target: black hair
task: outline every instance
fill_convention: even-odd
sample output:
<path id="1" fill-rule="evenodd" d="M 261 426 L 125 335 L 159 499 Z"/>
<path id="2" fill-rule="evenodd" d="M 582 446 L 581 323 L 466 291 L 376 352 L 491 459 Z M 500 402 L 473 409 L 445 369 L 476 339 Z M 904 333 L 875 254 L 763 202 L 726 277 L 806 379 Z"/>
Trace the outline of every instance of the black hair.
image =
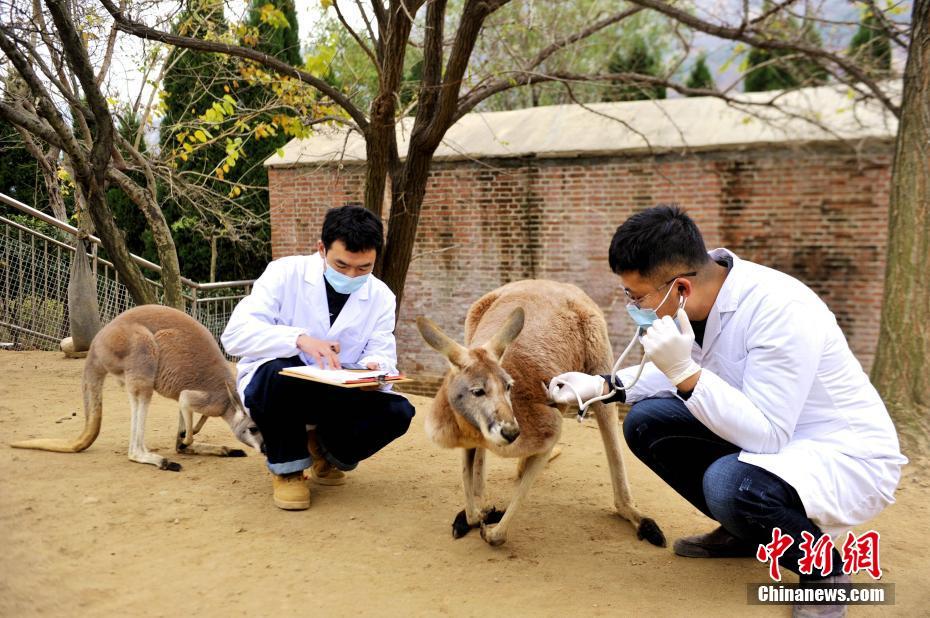
<path id="1" fill-rule="evenodd" d="M 645 277 L 651 277 L 664 267 L 678 265 L 698 269 L 710 260 L 701 233 L 692 219 L 675 204 L 661 204 L 635 214 L 618 227 L 612 239 L 609 251 L 609 264 L 613 273 L 636 272 Z"/>
<path id="2" fill-rule="evenodd" d="M 380 219 L 370 211 L 357 204 L 348 204 L 341 207 L 333 208 L 326 212 L 322 228 L 321 239 L 325 247 L 328 251 L 334 241 L 339 240 L 345 244 L 347 250 L 354 253 L 366 251 L 373 249 L 380 255 L 383 242 L 383 225 Z"/>

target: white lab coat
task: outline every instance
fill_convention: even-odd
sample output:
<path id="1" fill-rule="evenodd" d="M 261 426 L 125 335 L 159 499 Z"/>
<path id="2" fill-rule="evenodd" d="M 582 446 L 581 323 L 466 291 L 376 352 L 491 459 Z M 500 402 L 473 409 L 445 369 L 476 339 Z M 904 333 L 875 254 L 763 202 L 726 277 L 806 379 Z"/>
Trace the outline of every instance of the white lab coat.
<path id="1" fill-rule="evenodd" d="M 241 357 L 238 366 L 237 389 L 244 402 L 244 392 L 257 368 L 268 360 L 300 355 L 305 364 L 313 364 L 313 359 L 300 351 L 295 344 L 300 334 L 319 339 L 339 341 L 340 347 L 339 358 L 341 363 L 379 363 L 382 370 L 393 372 L 397 370 L 396 345 L 394 335 L 396 300 L 388 286 L 372 275 L 361 288 L 351 294 L 334 323 L 330 325 L 328 304 L 323 275 L 323 258 L 318 254 L 284 257 L 269 263 L 264 272 L 254 283 L 251 294 L 238 303 L 221 337 L 222 344 L 228 354 Z"/>
<path id="2" fill-rule="evenodd" d="M 729 253 L 734 263 L 708 316 L 702 346 L 693 345 L 691 358 L 703 368 L 699 381 L 684 405 L 711 431 L 741 448 L 740 461 L 762 467 L 786 481 L 798 492 L 808 516 L 826 532 L 833 534 L 871 519 L 892 502 L 905 458 L 900 452 L 897 434 L 883 402 L 849 348 L 833 314 L 813 291 L 789 275 L 739 258 L 724 248 L 710 252 L 715 259 Z M 627 403 L 655 396 L 678 396 L 672 383 L 651 363 L 647 363 L 640 380 L 627 392 Z M 630 384 L 637 368 L 631 367 L 618 373 L 622 381 Z"/>

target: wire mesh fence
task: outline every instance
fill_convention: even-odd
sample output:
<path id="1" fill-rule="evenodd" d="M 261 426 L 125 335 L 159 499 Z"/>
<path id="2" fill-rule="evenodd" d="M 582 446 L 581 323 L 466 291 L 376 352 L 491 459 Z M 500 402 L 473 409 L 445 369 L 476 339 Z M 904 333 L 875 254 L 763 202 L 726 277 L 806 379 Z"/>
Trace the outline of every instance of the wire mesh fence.
<path id="1" fill-rule="evenodd" d="M 66 224 L 55 225 L 64 232 L 60 238 L 54 238 L 12 219 L 0 216 L 0 348 L 57 350 L 61 340 L 69 335 L 68 286 L 71 263 L 75 256 L 74 237 Z M 184 280 L 185 308 L 189 314 L 206 326 L 218 341 L 237 303 L 250 292 L 252 281 L 244 281 L 198 284 Z M 107 323 L 120 313 L 135 305 L 125 285 L 121 283 L 113 264 L 97 256 L 96 245 L 92 247 L 90 259 L 97 283 L 97 294 L 101 324 Z M 0 200 L 28 214 L 36 212 L 0 193 Z M 159 292 L 162 286 L 155 280 L 149 279 Z"/>

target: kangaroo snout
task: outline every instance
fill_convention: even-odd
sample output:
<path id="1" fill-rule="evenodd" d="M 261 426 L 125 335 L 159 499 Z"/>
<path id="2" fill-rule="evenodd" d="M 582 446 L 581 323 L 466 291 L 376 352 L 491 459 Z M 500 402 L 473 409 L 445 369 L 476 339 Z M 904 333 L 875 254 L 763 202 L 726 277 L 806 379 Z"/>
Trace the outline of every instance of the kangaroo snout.
<path id="1" fill-rule="evenodd" d="M 520 434 L 520 430 L 516 423 L 506 423 L 502 424 L 501 431 L 501 435 L 508 443 L 512 443 L 518 438 Z"/>

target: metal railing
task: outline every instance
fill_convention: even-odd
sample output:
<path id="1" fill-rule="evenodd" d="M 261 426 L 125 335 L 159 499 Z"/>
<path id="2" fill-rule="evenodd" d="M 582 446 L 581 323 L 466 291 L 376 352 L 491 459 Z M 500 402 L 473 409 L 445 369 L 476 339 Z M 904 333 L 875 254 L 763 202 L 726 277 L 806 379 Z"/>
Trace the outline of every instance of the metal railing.
<path id="1" fill-rule="evenodd" d="M 9 218 L 0 216 L 0 348 L 27 348 L 49 350 L 58 349 L 60 341 L 69 334 L 67 287 L 75 246 L 65 241 L 75 242 L 79 230 L 0 192 L 0 202 L 22 213 L 53 227 L 60 237 L 55 238 Z M 250 293 L 253 280 L 201 283 L 182 277 L 182 289 L 186 311 L 208 328 L 218 341 L 238 301 Z M 90 263 L 97 280 L 97 291 L 101 324 L 107 323 L 120 313 L 135 305 L 112 263 L 98 256 L 99 238 L 90 235 L 91 250 Z M 133 254 L 132 259 L 148 274 L 155 276 L 160 274 L 162 267 Z M 162 285 L 157 279 L 146 277 L 161 297 Z"/>

